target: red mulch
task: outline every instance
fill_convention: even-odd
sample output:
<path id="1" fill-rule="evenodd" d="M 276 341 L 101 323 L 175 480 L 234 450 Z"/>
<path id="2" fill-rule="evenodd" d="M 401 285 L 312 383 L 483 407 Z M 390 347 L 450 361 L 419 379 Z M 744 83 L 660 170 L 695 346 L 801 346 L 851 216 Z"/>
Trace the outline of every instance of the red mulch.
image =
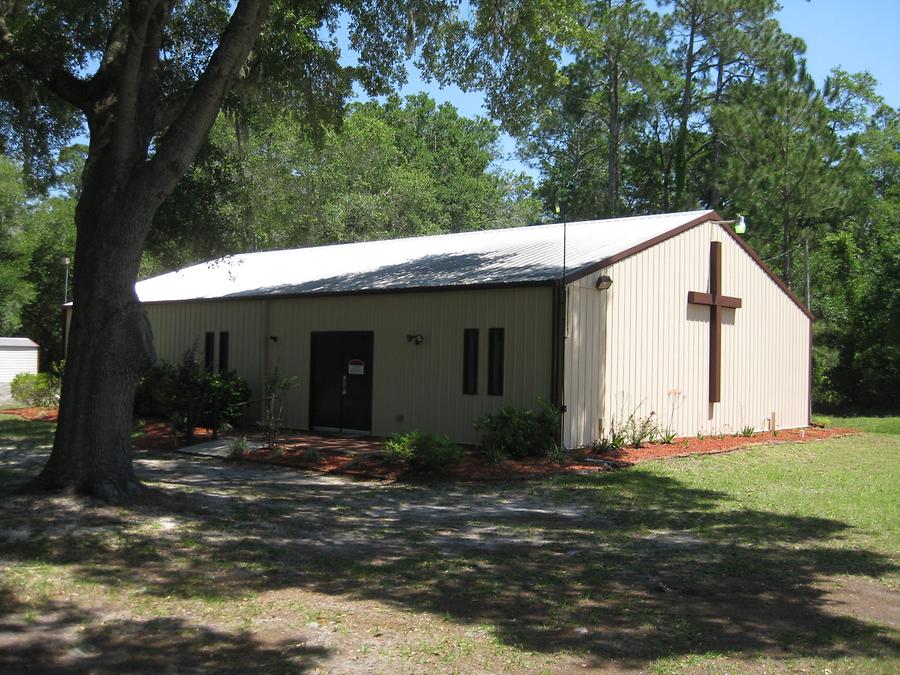
<path id="1" fill-rule="evenodd" d="M 752 437 L 736 436 L 722 436 L 699 438 L 680 438 L 671 444 L 652 444 L 638 449 L 630 448 L 605 453 L 577 452 L 571 461 L 562 466 L 545 459 L 508 460 L 497 464 L 488 462 L 477 452 L 471 450 L 461 466 L 441 472 L 440 478 L 473 481 L 517 480 L 542 477 L 562 473 L 581 473 L 605 471 L 628 466 L 644 461 L 701 454 L 718 454 L 756 445 L 771 443 L 790 443 L 805 442 L 857 433 L 855 429 L 810 428 L 755 433 Z M 380 455 L 363 453 L 356 456 L 348 452 L 341 452 L 337 443 L 331 448 L 319 448 L 319 460 L 312 462 L 304 458 L 303 451 L 312 445 L 302 443 L 294 447 L 286 447 L 278 457 L 272 457 L 269 448 L 261 448 L 244 454 L 245 459 L 270 462 L 328 473 L 348 475 L 361 478 L 395 480 L 409 476 L 406 467 L 388 464 Z M 377 445 L 364 438 L 359 442 Z M 357 439 L 346 439 L 353 443 Z"/>
<path id="2" fill-rule="evenodd" d="M 601 453 L 576 452 L 570 462 L 562 466 L 545 459 L 508 460 L 498 464 L 490 463 L 475 451 L 470 451 L 462 466 L 442 472 L 439 477 L 461 480 L 482 481 L 527 479 L 562 473 L 579 473 L 605 471 L 645 461 L 702 454 L 718 454 L 761 444 L 805 442 L 859 433 L 856 429 L 808 427 L 774 432 L 757 432 L 752 437 L 736 436 L 713 436 L 701 438 L 678 438 L 671 444 L 651 444 L 641 448 L 629 448 Z M 297 467 L 327 473 L 382 480 L 398 480 L 409 473 L 405 467 L 387 463 L 379 452 L 383 446 L 377 439 L 302 434 L 286 438 L 281 454 L 274 457 L 267 447 L 245 452 L 244 459 Z M 150 421 L 143 424 L 142 435 L 133 441 L 134 448 L 142 450 L 172 450 L 184 445 L 181 439 L 176 442 L 167 423 Z M 56 409 L 32 408 L 4 409 L 3 414 L 13 414 L 30 420 L 57 421 Z M 212 439 L 212 430 L 200 428 L 195 431 L 193 443 L 200 443 Z M 318 459 L 311 461 L 303 455 L 310 447 L 318 450 Z"/>
<path id="3" fill-rule="evenodd" d="M 170 426 L 166 422 L 149 421 L 140 426 L 141 435 L 133 439 L 132 444 L 134 448 L 142 450 L 170 450 L 184 447 L 185 443 L 181 437 L 175 438 L 172 433 Z M 194 432 L 192 444 L 207 442 L 212 439 L 212 429 L 198 427 Z"/>
<path id="4" fill-rule="evenodd" d="M 56 408 L 24 407 L 23 408 L 7 409 L 0 411 L 4 414 L 15 415 L 23 418 L 27 420 L 56 422 L 58 411 Z"/>
<path id="5" fill-rule="evenodd" d="M 790 429 L 773 432 L 756 432 L 752 437 L 736 436 L 721 436 L 678 438 L 671 444 L 653 444 L 637 449 L 629 448 L 592 455 L 596 457 L 625 465 L 630 465 L 644 461 L 701 454 L 719 454 L 750 446 L 771 443 L 792 443 L 812 441 L 858 433 L 857 429 L 843 428 L 808 427 L 799 429 Z"/>

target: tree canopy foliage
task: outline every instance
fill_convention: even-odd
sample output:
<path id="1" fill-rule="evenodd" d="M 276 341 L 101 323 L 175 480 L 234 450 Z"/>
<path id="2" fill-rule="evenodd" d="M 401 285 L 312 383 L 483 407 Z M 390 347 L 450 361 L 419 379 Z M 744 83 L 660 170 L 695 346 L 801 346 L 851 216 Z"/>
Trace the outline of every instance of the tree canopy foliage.
<path id="1" fill-rule="evenodd" d="M 778 6 L 773 0 L 672 0 L 659 12 L 640 0 L 605 0 L 588 4 L 576 17 L 577 31 L 570 35 L 571 61 L 560 61 L 559 78 L 543 87 L 533 115 L 524 125 L 518 116 L 520 154 L 542 172 L 537 191 L 548 214 L 562 201 L 568 204 L 570 218 L 594 218 L 712 207 L 728 218 L 743 214 L 750 224 L 748 240 L 816 314 L 815 395 L 816 405 L 891 410 L 900 407 L 900 395 L 887 382 L 900 380 L 900 325 L 895 286 L 898 261 L 896 161 L 900 150 L 896 111 L 877 95 L 872 75 L 834 70 L 821 86 L 806 72 L 802 41 L 783 32 L 774 16 Z"/>
<path id="2" fill-rule="evenodd" d="M 393 97 L 384 102 L 354 103 L 338 128 L 328 129 L 321 139 L 311 139 L 289 114 L 278 115 L 244 135 L 237 133 L 233 116 L 221 115 L 197 161 L 158 213 L 145 250 L 145 274 L 228 253 L 524 225 L 538 221 L 540 210 L 529 177 L 496 169 L 498 128 L 486 119 L 465 119 L 449 104 L 438 105 L 424 93 L 403 100 Z"/>

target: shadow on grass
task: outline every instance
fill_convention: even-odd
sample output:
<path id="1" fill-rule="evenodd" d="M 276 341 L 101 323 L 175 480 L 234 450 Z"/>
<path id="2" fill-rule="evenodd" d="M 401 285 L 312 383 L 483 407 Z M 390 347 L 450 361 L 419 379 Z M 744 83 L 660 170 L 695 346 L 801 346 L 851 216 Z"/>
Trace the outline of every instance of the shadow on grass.
<path id="1" fill-rule="evenodd" d="M 0 454 L 4 445 L 14 444 L 18 450 L 30 450 L 52 443 L 56 425 L 52 422 L 34 421 L 3 414 L 0 410 Z"/>
<path id="2" fill-rule="evenodd" d="M 65 602 L 48 602 L 28 609 L 22 618 L 15 615 L 25 607 L 9 589 L 0 589 L 0 671 L 8 673 L 21 672 L 138 672 L 145 673 L 178 671 L 247 673 L 252 672 L 306 672 L 315 668 L 327 650 L 282 642 L 262 644 L 247 632 L 229 632 L 211 629 L 182 618 L 168 617 L 141 621 L 109 618 Z"/>
<path id="3" fill-rule="evenodd" d="M 47 502 L 15 498 L 0 504 L 8 527 L 31 528 L 16 546 L 0 542 L 0 554 L 9 560 L 67 565 L 79 579 L 111 592 L 127 591 L 162 598 L 221 602 L 253 592 L 300 588 L 343 597 L 379 600 L 404 610 L 427 611 L 461 623 L 491 624 L 498 639 L 507 645 L 542 652 L 575 651 L 597 665 L 611 661 L 639 666 L 651 659 L 720 652 L 749 657 L 880 657 L 898 654 L 898 642 L 887 629 L 834 612 L 820 581 L 834 575 L 882 576 L 895 570 L 881 553 L 839 546 L 850 526 L 835 520 L 741 509 L 728 495 L 637 470 L 524 486 L 385 486 L 331 479 L 267 467 L 223 464 L 184 458 L 159 458 L 149 454 L 139 463 L 141 476 L 156 487 L 128 509 L 89 505 L 78 508 L 47 508 Z M 217 649 L 216 636 L 191 638 L 191 644 Z M 231 636 L 221 647 L 226 652 L 248 637 Z M 162 520 L 175 522 L 168 530 L 149 526 Z M 139 638 L 133 647 L 139 655 L 145 650 Z"/>

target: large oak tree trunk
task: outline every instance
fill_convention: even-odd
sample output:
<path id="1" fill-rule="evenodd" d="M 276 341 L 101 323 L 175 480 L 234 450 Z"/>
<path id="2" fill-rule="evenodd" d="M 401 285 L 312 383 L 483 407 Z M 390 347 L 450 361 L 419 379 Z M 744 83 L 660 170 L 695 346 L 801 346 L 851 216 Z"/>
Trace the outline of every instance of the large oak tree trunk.
<path id="1" fill-rule="evenodd" d="M 76 215 L 78 238 L 76 246 L 76 269 L 73 299 L 75 307 L 70 328 L 58 427 L 51 458 L 38 479 L 40 486 L 50 489 L 71 488 L 80 493 L 93 495 L 109 501 L 118 501 L 133 494 L 139 487 L 132 468 L 131 452 L 134 388 L 141 373 L 155 361 L 150 327 L 134 291 L 142 247 L 153 213 L 124 202 L 123 192 L 106 190 L 102 173 L 91 177 L 85 185 Z"/>
<path id="2" fill-rule="evenodd" d="M 77 102 L 88 118 L 91 139 L 76 216 L 76 240 L 73 306 L 57 431 L 50 459 L 35 482 L 44 489 L 66 489 L 112 501 L 127 499 L 141 488 L 132 467 L 131 446 L 134 391 L 139 375 L 155 361 L 151 330 L 134 290 L 145 240 L 156 210 L 171 192 L 205 140 L 224 97 L 246 61 L 262 25 L 271 0 L 240 0 L 207 66 L 185 98 L 163 101 L 157 73 L 163 32 L 174 0 L 131 0 L 111 33 L 108 49 L 94 78 L 83 86 Z"/>

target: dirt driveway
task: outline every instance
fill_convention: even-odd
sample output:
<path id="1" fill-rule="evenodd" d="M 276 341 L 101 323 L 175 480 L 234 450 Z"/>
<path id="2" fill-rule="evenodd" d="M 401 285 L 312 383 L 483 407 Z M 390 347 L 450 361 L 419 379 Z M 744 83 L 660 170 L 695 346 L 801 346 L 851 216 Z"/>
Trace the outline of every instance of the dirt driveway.
<path id="1" fill-rule="evenodd" d="M 841 525 L 827 520 L 720 508 L 729 496 L 631 470 L 613 478 L 577 478 L 516 485 L 379 484 L 267 466 L 144 452 L 137 457 L 138 473 L 151 490 L 129 508 L 89 504 L 67 497 L 38 500 L 9 496 L 0 501 L 0 671 L 37 670 L 77 672 L 217 670 L 235 672 L 562 672 L 682 668 L 699 658 L 703 669 L 766 670 L 818 664 L 896 663 L 897 593 L 877 580 L 894 569 L 881 555 L 858 551 L 823 550 L 806 539 L 840 537 Z M 47 450 L 0 442 L 0 489 L 37 470 Z"/>

